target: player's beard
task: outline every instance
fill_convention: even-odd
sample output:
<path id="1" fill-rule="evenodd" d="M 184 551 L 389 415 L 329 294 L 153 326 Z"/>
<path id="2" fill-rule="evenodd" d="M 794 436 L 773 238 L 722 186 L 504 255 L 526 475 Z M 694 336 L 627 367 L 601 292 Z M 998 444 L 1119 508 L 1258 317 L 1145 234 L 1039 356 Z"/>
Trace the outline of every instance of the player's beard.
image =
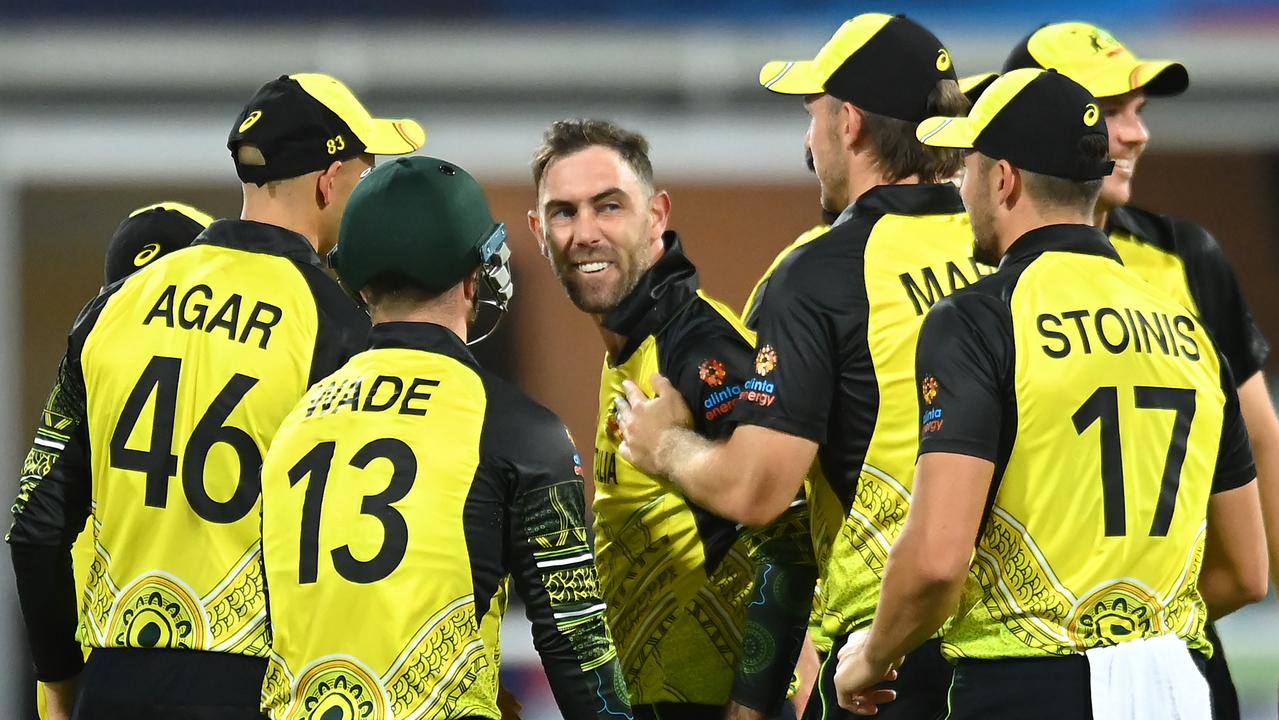
<path id="1" fill-rule="evenodd" d="M 991 266 L 998 266 L 1000 259 L 997 238 L 995 234 L 993 212 L 988 198 L 981 198 L 967 208 L 974 237 L 973 256 L 976 261 Z"/>
<path id="2" fill-rule="evenodd" d="M 635 288 L 643 275 L 651 266 L 648 242 L 638 239 L 623 248 L 614 247 L 611 253 L 603 254 L 587 250 L 575 255 L 570 254 L 556 263 L 554 269 L 570 300 L 580 311 L 597 315 L 607 313 L 619 305 Z M 587 276 L 583 276 L 575 270 L 576 264 L 595 260 L 612 262 L 618 277 L 610 284 L 602 287 Z M 648 237 L 649 228 L 646 222 L 638 238 Z"/>

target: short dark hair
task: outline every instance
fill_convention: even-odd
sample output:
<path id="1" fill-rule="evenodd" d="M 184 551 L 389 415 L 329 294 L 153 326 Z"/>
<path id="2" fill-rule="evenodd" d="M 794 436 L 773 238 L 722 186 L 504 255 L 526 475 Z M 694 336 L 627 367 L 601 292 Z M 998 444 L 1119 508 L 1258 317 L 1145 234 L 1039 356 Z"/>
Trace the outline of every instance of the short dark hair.
<path id="1" fill-rule="evenodd" d="M 611 121 L 596 119 L 567 119 L 554 122 L 544 133 L 542 143 L 537 150 L 531 165 L 535 186 L 539 189 L 547 167 L 555 160 L 594 146 L 602 146 L 615 150 L 632 169 L 641 182 L 650 190 L 654 188 L 652 166 L 649 156 L 649 143 L 642 134 L 624 129 Z"/>
<path id="2" fill-rule="evenodd" d="M 948 180 L 963 167 L 962 152 L 955 149 L 926 146 L 916 138 L 918 123 L 877 114 L 861 109 L 865 120 L 864 126 L 878 167 L 888 183 L 893 183 L 917 174 L 921 182 L 927 183 Z M 927 110 L 930 115 L 947 116 L 965 116 L 971 104 L 954 79 L 943 79 L 938 82 L 929 96 Z"/>
<path id="3" fill-rule="evenodd" d="M 1075 209 L 1091 212 L 1096 203 L 1105 178 L 1081 181 L 1021 170 L 1027 194 L 1041 205 L 1062 209 Z M 1107 158 L 1109 149 L 1107 136 L 1100 133 L 1091 133 L 1081 137 L 1077 144 L 1077 154 L 1084 165 L 1096 165 Z"/>
<path id="4" fill-rule="evenodd" d="M 439 297 L 440 293 L 433 292 L 416 280 L 403 273 L 391 271 L 377 274 L 368 281 L 362 291 L 366 296 L 369 307 L 389 305 L 404 306 L 426 304 Z"/>

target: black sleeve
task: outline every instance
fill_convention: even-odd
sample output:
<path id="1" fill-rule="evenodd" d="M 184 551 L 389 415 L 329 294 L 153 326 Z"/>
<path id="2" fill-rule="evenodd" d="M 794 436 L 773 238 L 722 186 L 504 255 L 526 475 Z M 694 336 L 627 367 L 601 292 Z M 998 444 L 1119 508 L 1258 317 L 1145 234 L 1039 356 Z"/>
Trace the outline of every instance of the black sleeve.
<path id="1" fill-rule="evenodd" d="M 687 312 L 707 312 L 703 319 L 682 325 L 677 336 L 666 337 L 659 345 L 659 369 L 677 388 L 693 414 L 695 432 L 707 438 L 718 439 L 730 435 L 733 428 L 728 418 L 741 393 L 743 384 L 752 374 L 754 351 L 750 343 L 710 306 L 699 299 Z"/>
<path id="2" fill-rule="evenodd" d="M 839 377 L 842 344 L 849 333 L 848 322 L 865 322 L 864 297 L 861 303 L 848 292 L 832 292 L 832 288 L 851 288 L 855 280 L 829 278 L 833 264 L 815 268 L 816 262 L 807 259 L 803 262 L 793 262 L 777 272 L 766 288 L 760 308 L 756 351 L 750 376 L 744 384 L 732 418 L 734 423 L 762 426 L 821 443 L 826 442 L 828 420 Z"/>
<path id="3" fill-rule="evenodd" d="M 1216 493 L 1241 487 L 1253 481 L 1257 476 L 1249 439 L 1241 412 L 1232 371 L 1224 359 L 1220 359 L 1222 388 L 1227 400 L 1223 409 L 1223 421 L 1217 460 L 1211 492 Z"/>
<path id="4" fill-rule="evenodd" d="M 1009 391 L 1013 352 L 1008 309 L 996 298 L 973 292 L 962 292 L 936 303 L 927 314 L 917 344 L 916 371 L 921 429 L 919 453 L 946 452 L 968 455 L 997 462 L 1005 409 L 1004 394 Z"/>
<path id="5" fill-rule="evenodd" d="M 791 507 L 770 526 L 746 533 L 745 540 L 756 569 L 753 593 L 746 610 L 743 650 L 736 670 L 731 699 L 744 706 L 759 710 L 769 717 L 776 717 L 782 710 L 804 640 L 812 607 L 813 593 L 818 574 L 809 532 L 810 516 L 806 503 Z"/>
<path id="6" fill-rule="evenodd" d="M 1179 247 L 1183 253 L 1188 285 L 1198 307 L 1201 319 L 1229 364 L 1236 382 L 1242 384 L 1262 369 L 1271 348 L 1252 315 L 1243 296 L 1237 278 L 1222 249 L 1213 236 L 1200 226 L 1182 221 L 1174 221 Z"/>
<path id="7" fill-rule="evenodd" d="M 336 371 L 351 357 L 367 348 L 368 336 L 371 325 L 368 315 L 336 282 L 317 267 L 302 263 L 295 263 L 311 290 L 317 309 L 317 334 L 308 387 Z"/>
<path id="8" fill-rule="evenodd" d="M 533 628 L 534 641 L 562 716 L 568 720 L 586 720 L 630 715 L 616 651 L 608 627 L 593 556 L 586 532 L 583 484 L 580 462 L 565 427 L 547 411 L 540 416 L 528 417 L 521 433 L 504 433 L 515 484 L 510 526 L 508 569 Z"/>
<path id="9" fill-rule="evenodd" d="M 41 681 L 63 680 L 78 673 L 83 663 L 82 651 L 75 637 L 78 619 L 70 548 L 89 516 L 91 492 L 90 456 L 85 385 L 79 357 L 87 336 L 110 293 L 106 292 L 90 302 L 82 312 L 68 339 L 68 349 L 60 364 L 57 380 L 42 412 L 33 444 L 23 465 L 18 494 L 12 507 L 13 523 L 5 539 L 10 544 L 18 593 L 37 675 Z"/>

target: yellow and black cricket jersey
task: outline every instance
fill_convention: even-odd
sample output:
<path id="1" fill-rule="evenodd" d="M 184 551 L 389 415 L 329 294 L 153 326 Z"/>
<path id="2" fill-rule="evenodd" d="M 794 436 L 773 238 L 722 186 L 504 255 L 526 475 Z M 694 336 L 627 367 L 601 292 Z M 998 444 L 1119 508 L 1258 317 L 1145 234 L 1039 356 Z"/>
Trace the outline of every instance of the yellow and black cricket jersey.
<path id="1" fill-rule="evenodd" d="M 728 430 L 726 418 L 742 392 L 752 353 L 746 332 L 730 309 L 699 291 L 696 270 L 683 252 L 678 237 L 671 231 L 664 236 L 665 253 L 641 278 L 636 288 L 604 318 L 604 327 L 627 338 L 617 357 L 606 357 L 602 372 L 594 464 L 594 529 L 603 595 L 609 605 L 609 618 L 633 704 L 688 703 L 719 705 L 728 701 L 742 641 L 743 613 L 754 575 L 734 524 L 688 502 L 669 481 L 643 474 L 617 453 L 621 441 L 613 398 L 623 394 L 622 381 L 629 379 L 651 395 L 651 376 L 658 371 L 671 380 L 693 412 L 695 431 L 709 437 L 722 437 Z"/>
<path id="2" fill-rule="evenodd" d="M 269 643 L 259 544 L 259 471 L 263 455 L 280 422 L 311 383 L 333 370 L 366 342 L 368 318 L 323 271 L 321 261 L 305 238 L 276 226 L 225 219 L 212 224 L 190 247 L 173 252 L 104 291 L 83 310 L 69 337 L 68 349 L 26 462 L 8 541 L 17 549 L 50 553 L 49 567 L 57 567 L 90 513 L 95 548 L 79 623 L 78 637 L 88 646 L 208 650 L 265 657 Z M 80 651 L 67 628 L 71 579 L 69 572 L 17 572 L 32 633 L 32 644 L 70 664 Z"/>
<path id="3" fill-rule="evenodd" d="M 922 452 L 960 453 L 993 461 L 995 473 L 971 571 L 956 616 L 944 636 L 943 653 L 952 658 L 997 658 L 1065 655 L 1126 640 L 1174 633 L 1205 654 L 1211 654 L 1203 633 L 1206 610 L 1196 586 L 1203 557 L 1208 495 L 1252 482 L 1255 472 L 1230 373 L 1201 322 L 1183 306 L 1124 267 L 1101 231 L 1083 225 L 1053 225 L 1026 233 L 1010 247 L 996 274 L 933 307 L 921 332 L 917 359 Z"/>
<path id="4" fill-rule="evenodd" d="M 1249 310 L 1234 272 L 1216 239 L 1202 227 L 1187 221 L 1133 207 L 1123 207 L 1109 213 L 1106 231 L 1112 244 L 1127 267 L 1192 311 L 1208 330 L 1219 350 L 1229 363 L 1234 380 L 1241 385 L 1262 369 L 1269 352 L 1269 345 Z"/>
<path id="5" fill-rule="evenodd" d="M 900 532 L 908 507 L 918 440 L 915 420 L 914 351 L 918 330 L 929 307 L 945 296 L 976 281 L 990 270 L 973 261 L 971 230 L 956 187 L 948 184 L 877 186 L 860 197 L 825 234 L 794 250 L 783 260 L 764 289 L 759 308 L 757 352 L 752 373 L 732 419 L 813 440 L 820 445 L 810 480 L 811 532 L 821 583 L 822 643 L 871 622 L 889 546 Z"/>
<path id="6" fill-rule="evenodd" d="M 263 688 L 263 706 L 272 718 L 433 719 L 499 717 L 495 621 L 501 616 L 494 598 L 508 575 L 532 622 L 535 642 L 564 718 L 575 720 L 630 716 L 586 532 L 582 469 L 568 434 L 560 419 L 515 388 L 480 368 L 459 338 L 446 328 L 428 323 L 384 323 L 372 328 L 371 348 L 313 387 L 286 418 L 262 466 L 263 546 L 273 630 L 271 655 Z"/>

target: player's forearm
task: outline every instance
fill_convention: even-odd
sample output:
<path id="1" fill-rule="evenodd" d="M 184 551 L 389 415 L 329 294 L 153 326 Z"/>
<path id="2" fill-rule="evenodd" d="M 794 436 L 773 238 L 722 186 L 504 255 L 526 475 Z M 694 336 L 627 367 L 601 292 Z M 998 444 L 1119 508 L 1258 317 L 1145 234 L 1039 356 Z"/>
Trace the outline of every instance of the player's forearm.
<path id="1" fill-rule="evenodd" d="M 953 612 L 959 600 L 966 576 L 966 566 L 961 569 L 956 563 L 936 563 L 935 556 L 943 555 L 924 545 L 923 538 L 911 536 L 908 525 L 890 552 L 875 618 L 865 648 L 866 656 L 874 663 L 894 663 L 934 635 Z"/>
<path id="2" fill-rule="evenodd" d="M 695 503 L 721 517 L 755 528 L 763 527 L 774 521 L 787 509 L 802 485 L 802 474 L 794 484 L 779 482 L 769 477 L 758 461 L 735 447 L 733 437 L 726 441 L 711 441 L 688 429 L 673 428 L 665 432 L 659 451 L 660 472 L 678 485 L 684 495 Z"/>
<path id="3" fill-rule="evenodd" d="M 78 621 L 71 556 L 68 548 L 15 543 L 11 545 L 12 561 L 22 612 L 38 680 L 45 682 L 56 682 L 77 676 L 83 665 L 83 654 L 75 635 Z"/>
<path id="4" fill-rule="evenodd" d="M 1269 578 L 1279 587 L 1279 423 L 1263 375 L 1258 373 L 1239 386 L 1240 408 L 1244 418 L 1254 459 L 1268 553 Z"/>

